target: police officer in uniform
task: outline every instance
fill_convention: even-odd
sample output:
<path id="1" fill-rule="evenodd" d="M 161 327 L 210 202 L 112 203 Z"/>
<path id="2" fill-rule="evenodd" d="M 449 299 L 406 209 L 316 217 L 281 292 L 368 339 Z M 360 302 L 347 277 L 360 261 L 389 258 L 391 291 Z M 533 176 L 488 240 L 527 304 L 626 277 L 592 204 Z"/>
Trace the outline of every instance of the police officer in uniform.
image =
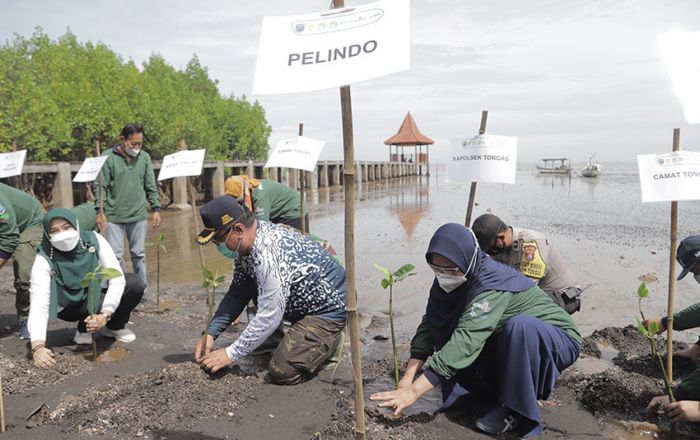
<path id="1" fill-rule="evenodd" d="M 575 277 L 564 258 L 558 250 L 552 246 L 550 240 L 540 232 L 508 226 L 499 217 L 487 213 L 476 218 L 472 227 L 482 249 L 486 251 L 494 259 L 515 268 L 537 283 L 539 287 L 551 296 L 555 302 L 571 314 L 580 309 L 580 295 L 582 290 L 576 283 Z"/>

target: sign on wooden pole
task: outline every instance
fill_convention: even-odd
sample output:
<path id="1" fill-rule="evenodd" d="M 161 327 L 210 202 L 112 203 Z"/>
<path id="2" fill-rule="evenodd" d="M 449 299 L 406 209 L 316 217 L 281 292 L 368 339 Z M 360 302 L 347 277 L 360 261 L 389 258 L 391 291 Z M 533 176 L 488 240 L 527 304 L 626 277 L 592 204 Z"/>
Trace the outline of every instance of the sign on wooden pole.
<path id="1" fill-rule="evenodd" d="M 384 0 L 363 5 L 302 15 L 264 17 L 262 27 L 253 86 L 253 95 L 302 92 L 332 88 L 367 80 L 405 70 L 410 69 L 410 2 Z"/>
<path id="2" fill-rule="evenodd" d="M 26 156 L 27 150 L 22 150 L 0 154 L 0 178 L 3 178 L 21 175 Z"/>

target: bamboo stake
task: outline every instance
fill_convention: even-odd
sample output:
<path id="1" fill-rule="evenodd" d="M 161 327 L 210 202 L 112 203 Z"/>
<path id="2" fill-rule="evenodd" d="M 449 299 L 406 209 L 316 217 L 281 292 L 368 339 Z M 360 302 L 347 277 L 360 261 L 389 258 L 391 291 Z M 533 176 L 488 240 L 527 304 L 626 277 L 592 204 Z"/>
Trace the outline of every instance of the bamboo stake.
<path id="1" fill-rule="evenodd" d="M 106 221 L 106 215 L 104 211 L 103 195 L 102 184 L 102 171 L 99 172 L 98 179 L 98 186 L 99 200 L 99 204 L 101 215 L 103 215 Z M 100 157 L 101 155 L 100 140 L 99 142 L 99 138 L 96 142 L 96 157 Z M 104 234 L 106 225 L 103 228 L 98 221 L 98 229 L 101 234 Z"/>
<path id="2" fill-rule="evenodd" d="M 340 90 L 341 110 L 343 131 L 344 161 L 343 173 L 344 178 L 345 214 L 345 231 L 344 235 L 345 247 L 346 277 L 348 324 L 350 333 L 354 388 L 355 415 L 356 419 L 355 432 L 356 439 L 365 440 L 365 419 L 363 381 L 361 362 L 359 326 L 355 280 L 355 243 L 354 239 L 355 221 L 355 192 L 354 141 L 351 96 L 350 86 L 342 86 Z M 334 9 L 344 7 L 344 0 L 333 0 Z"/>
<path id="3" fill-rule="evenodd" d="M 477 185 L 477 182 L 471 182 L 470 193 L 465 222 L 465 226 L 469 228 L 471 227 L 471 223 L 472 213 L 475 197 Z M 482 112 L 480 127 L 479 131 L 479 135 L 483 135 L 486 131 L 486 124 L 488 115 L 488 111 L 484 110 Z"/>
<path id="4" fill-rule="evenodd" d="M 5 416 L 4 405 L 3 393 L 2 378 L 2 371 L 0 371 L 0 432 L 4 433 L 6 430 Z"/>
<path id="5" fill-rule="evenodd" d="M 305 203 L 305 171 L 300 169 L 299 172 L 301 181 L 300 182 L 300 203 L 301 229 L 302 233 L 307 232 L 306 230 L 304 210 Z M 299 122 L 299 130 L 298 135 L 303 137 L 303 132 L 304 124 Z"/>
<path id="6" fill-rule="evenodd" d="M 196 210 L 195 195 L 195 189 L 190 177 L 187 177 L 188 188 L 190 193 L 190 201 L 192 209 L 192 213 L 195 227 L 195 235 L 200 229 L 199 222 Z M 198 250 L 200 259 L 200 263 L 202 267 L 206 267 L 206 264 L 202 245 L 196 245 Z M 207 293 L 207 304 L 210 309 L 212 304 L 213 300 L 209 287 L 206 287 Z M 205 353 L 205 343 L 202 348 L 202 357 Z"/>
<path id="7" fill-rule="evenodd" d="M 667 374 L 669 383 L 672 383 L 673 377 L 673 319 L 674 301 L 676 278 L 675 271 L 676 263 L 675 258 L 677 243 L 677 211 L 678 213 L 677 200 L 671 203 L 671 219 L 669 273 L 667 316 Z M 673 132 L 673 151 L 678 151 L 680 148 L 680 129 L 676 128 Z"/>

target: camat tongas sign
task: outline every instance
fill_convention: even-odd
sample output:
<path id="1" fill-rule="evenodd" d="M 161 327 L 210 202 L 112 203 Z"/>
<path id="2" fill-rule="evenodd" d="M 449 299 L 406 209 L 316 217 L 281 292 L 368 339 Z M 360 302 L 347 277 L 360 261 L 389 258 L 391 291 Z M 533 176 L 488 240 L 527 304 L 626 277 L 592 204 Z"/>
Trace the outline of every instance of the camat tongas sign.
<path id="1" fill-rule="evenodd" d="M 351 8 L 335 9 L 306 15 L 264 17 L 263 22 L 252 94 L 260 95 L 302 92 L 338 87 L 410 69 L 410 38 L 409 19 L 410 1 L 385 0 Z"/>

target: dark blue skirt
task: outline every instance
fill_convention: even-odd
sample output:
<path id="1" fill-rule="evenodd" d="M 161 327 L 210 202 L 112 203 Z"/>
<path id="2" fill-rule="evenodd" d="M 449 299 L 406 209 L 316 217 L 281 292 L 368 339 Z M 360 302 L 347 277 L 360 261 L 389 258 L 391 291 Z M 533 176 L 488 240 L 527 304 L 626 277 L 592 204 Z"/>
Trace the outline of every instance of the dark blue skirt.
<path id="1" fill-rule="evenodd" d="M 480 398 L 484 398 L 505 406 L 519 415 L 518 431 L 520 435 L 529 436 L 538 434 L 544 428 L 540 421 L 540 411 L 536 401 L 547 399 L 554 388 L 557 379 L 562 371 L 576 361 L 579 355 L 580 345 L 562 329 L 532 317 L 524 315 L 517 315 L 507 321 L 503 328 L 489 338 L 478 358 L 471 366 L 460 371 L 450 380 L 441 380 L 444 409 L 452 407 L 467 394 L 474 394 Z"/>

